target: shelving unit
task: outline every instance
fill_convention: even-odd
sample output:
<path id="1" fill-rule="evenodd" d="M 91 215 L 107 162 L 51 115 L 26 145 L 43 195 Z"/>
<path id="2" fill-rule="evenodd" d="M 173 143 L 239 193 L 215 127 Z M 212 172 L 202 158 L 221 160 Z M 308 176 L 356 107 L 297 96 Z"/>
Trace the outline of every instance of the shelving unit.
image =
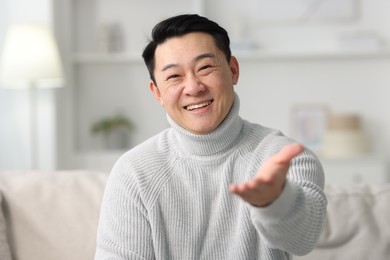
<path id="1" fill-rule="evenodd" d="M 324 168 L 325 174 L 325 179 L 327 184 L 347 185 L 352 184 L 363 184 L 361 183 L 379 184 L 387 182 L 390 182 L 390 177 L 389 168 L 385 158 L 378 156 L 360 156 L 362 157 L 348 158 L 341 158 L 325 159 L 321 160 Z"/>
<path id="2" fill-rule="evenodd" d="M 71 120 L 69 128 L 72 132 L 71 151 L 78 159 L 77 164 L 88 167 L 94 160 L 111 162 L 121 151 L 99 151 L 89 131 L 91 124 L 102 117 L 121 111 L 133 120 L 138 128 L 131 137 L 133 145 L 141 142 L 167 126 L 163 109 L 155 102 L 148 89 L 149 77 L 141 57 L 141 53 L 151 29 L 159 20 L 175 14 L 192 12 L 202 14 L 212 18 L 220 18 L 219 23 L 224 26 L 232 22 L 229 15 L 222 16 L 216 8 L 219 3 L 200 0 L 178 1 L 179 0 L 157 1 L 89 0 L 67 0 L 56 2 L 57 7 L 65 32 L 60 30 L 59 34 L 66 38 L 65 54 L 67 61 L 69 87 L 65 90 L 70 92 Z M 317 52 L 283 52 L 271 52 L 259 50 L 260 51 L 249 51 L 233 52 L 244 65 L 263 65 L 269 62 L 293 62 L 353 60 L 390 59 L 390 50 L 356 52 L 351 51 Z M 98 52 L 97 43 L 97 35 L 100 25 L 113 22 L 121 24 L 125 37 L 124 41 L 125 45 L 123 52 L 113 53 Z"/>

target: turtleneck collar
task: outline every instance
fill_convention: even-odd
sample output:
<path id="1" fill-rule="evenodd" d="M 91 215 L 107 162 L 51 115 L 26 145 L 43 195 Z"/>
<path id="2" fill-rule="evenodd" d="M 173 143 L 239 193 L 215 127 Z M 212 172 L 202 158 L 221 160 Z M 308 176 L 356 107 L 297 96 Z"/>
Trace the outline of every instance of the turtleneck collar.
<path id="1" fill-rule="evenodd" d="M 179 125 L 167 114 L 167 118 L 172 130 L 172 133 L 177 145 L 182 149 L 184 153 L 193 155 L 206 156 L 218 153 L 229 147 L 234 141 L 240 132 L 243 124 L 243 120 L 239 116 L 240 101 L 238 95 L 235 93 L 234 101 L 232 107 L 227 116 L 217 128 L 208 134 L 203 135 L 193 134 Z"/>

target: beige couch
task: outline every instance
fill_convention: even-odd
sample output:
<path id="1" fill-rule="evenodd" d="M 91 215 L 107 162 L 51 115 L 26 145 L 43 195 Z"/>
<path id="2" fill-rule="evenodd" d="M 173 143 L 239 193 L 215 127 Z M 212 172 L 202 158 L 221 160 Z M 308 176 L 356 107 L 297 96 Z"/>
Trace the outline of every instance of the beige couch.
<path id="1" fill-rule="evenodd" d="M 83 171 L 58 172 L 0 173 L 1 206 L 5 221 L 0 220 L 0 228 L 3 232 L 6 227 L 8 246 L 13 260 L 84 260 L 93 259 L 96 242 L 96 231 L 101 200 L 108 174 Z M 0 236 L 0 260 L 8 260 L 6 251 L 7 247 L 4 243 L 5 239 Z"/>
<path id="2" fill-rule="evenodd" d="M 303 257 L 293 257 L 294 260 L 390 260 L 390 183 L 378 185 L 362 185 L 342 186 L 328 185 L 325 190 L 328 199 L 327 216 L 327 223 L 314 251 Z"/>
<path id="3" fill-rule="evenodd" d="M 101 199 L 108 174 L 104 173 L 81 171 L 60 171 L 58 172 L 0 173 L 0 198 L 1 202 L 0 221 L 0 260 L 12 259 L 17 260 L 86 260 L 93 259 L 96 242 L 95 241 Z M 294 257 L 294 259 L 317 260 L 350 260 L 381 260 L 390 259 L 390 184 L 345 187 L 327 186 L 326 191 L 328 198 L 328 215 L 326 228 L 315 250 L 307 256 L 301 257 Z"/>

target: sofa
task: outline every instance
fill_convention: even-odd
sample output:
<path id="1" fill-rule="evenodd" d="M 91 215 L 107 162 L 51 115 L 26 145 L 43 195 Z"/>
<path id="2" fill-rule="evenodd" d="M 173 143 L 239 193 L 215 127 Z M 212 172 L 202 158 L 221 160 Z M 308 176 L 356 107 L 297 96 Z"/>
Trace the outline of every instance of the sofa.
<path id="1" fill-rule="evenodd" d="M 96 233 L 98 222 L 100 205 L 108 173 L 87 171 L 59 171 L 55 172 L 0 172 L 0 260 L 84 260 L 93 259 L 96 245 Z M 390 259 L 390 184 L 380 184 L 382 185 L 326 186 L 326 192 L 328 199 L 327 221 L 322 235 L 315 249 L 309 254 L 305 256 L 294 256 L 293 259 L 310 260 L 369 260 L 381 260 Z"/>
<path id="2" fill-rule="evenodd" d="M 328 201 L 326 223 L 322 234 L 315 249 L 306 256 L 292 258 L 295 260 L 390 260 L 390 183 L 383 184 L 356 184 L 347 186 L 327 185 L 325 189 Z"/>
<path id="3" fill-rule="evenodd" d="M 100 206 L 104 189 L 108 174 L 104 173 L 87 171 L 59 171 L 55 172 L 6 172 L 0 173 L 0 194 L 2 211 L 0 213 L 0 260 L 84 260 L 93 259 L 96 245 L 96 235 Z"/>

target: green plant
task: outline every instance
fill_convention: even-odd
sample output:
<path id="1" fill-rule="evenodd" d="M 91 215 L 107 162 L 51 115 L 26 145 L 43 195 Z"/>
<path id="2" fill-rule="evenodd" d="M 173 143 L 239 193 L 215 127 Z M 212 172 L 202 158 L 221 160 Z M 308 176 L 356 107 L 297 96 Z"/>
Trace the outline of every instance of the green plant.
<path id="1" fill-rule="evenodd" d="M 120 114 L 117 114 L 117 115 L 110 117 L 103 118 L 92 125 L 91 130 L 92 134 L 100 134 L 107 135 L 119 128 L 124 129 L 130 132 L 134 129 L 134 123 L 124 116 Z"/>

